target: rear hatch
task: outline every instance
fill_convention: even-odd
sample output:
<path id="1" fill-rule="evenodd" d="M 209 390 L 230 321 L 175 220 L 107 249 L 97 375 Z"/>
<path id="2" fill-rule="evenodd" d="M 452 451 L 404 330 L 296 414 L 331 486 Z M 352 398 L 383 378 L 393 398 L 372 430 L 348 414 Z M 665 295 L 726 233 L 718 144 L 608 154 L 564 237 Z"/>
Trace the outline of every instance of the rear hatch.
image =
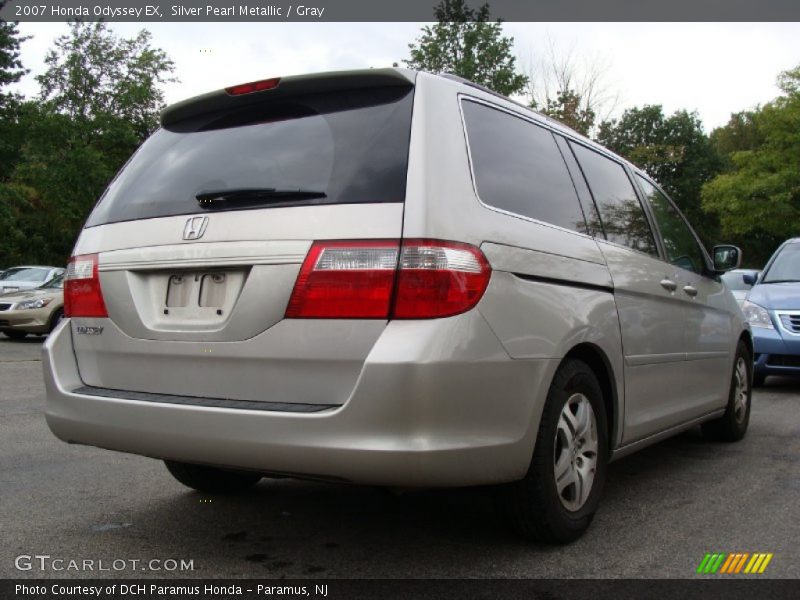
<path id="1" fill-rule="evenodd" d="M 107 190 L 88 219 L 74 253 L 95 260 L 107 319 L 77 309 L 72 320 L 74 345 L 82 380 L 87 386 L 157 394 L 271 402 L 337 405 L 347 400 L 370 349 L 386 325 L 386 320 L 283 319 L 301 266 L 314 240 L 397 239 L 401 238 L 413 98 L 413 74 L 396 70 L 376 70 L 274 80 L 209 94 L 166 109 L 160 130 L 142 145 Z"/>

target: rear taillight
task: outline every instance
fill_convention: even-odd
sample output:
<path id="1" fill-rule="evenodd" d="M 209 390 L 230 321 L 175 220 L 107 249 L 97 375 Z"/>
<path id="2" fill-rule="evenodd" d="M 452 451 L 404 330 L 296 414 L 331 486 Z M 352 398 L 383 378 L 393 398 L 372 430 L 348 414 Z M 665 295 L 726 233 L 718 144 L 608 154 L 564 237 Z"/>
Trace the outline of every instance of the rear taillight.
<path id="1" fill-rule="evenodd" d="M 302 266 L 286 311 L 286 318 L 372 318 L 421 319 L 451 316 L 467 311 L 476 305 L 487 287 L 491 270 L 482 252 L 474 246 L 455 242 L 420 239 L 401 242 L 394 240 L 378 240 L 314 242 Z"/>
<path id="2" fill-rule="evenodd" d="M 476 247 L 462 243 L 434 240 L 410 240 L 404 241 L 401 255 L 392 317 L 400 319 L 419 319 L 451 316 L 462 313 L 474 307 L 481 298 L 489 282 L 491 269 L 483 253 Z"/>
<path id="3" fill-rule="evenodd" d="M 286 311 L 286 318 L 388 318 L 399 249 L 397 241 L 339 241 L 335 242 L 314 242 L 302 266 Z"/>
<path id="4" fill-rule="evenodd" d="M 64 314 L 68 317 L 108 317 L 100 285 L 98 270 L 98 258 L 96 254 L 73 256 L 68 264 L 64 280 Z"/>

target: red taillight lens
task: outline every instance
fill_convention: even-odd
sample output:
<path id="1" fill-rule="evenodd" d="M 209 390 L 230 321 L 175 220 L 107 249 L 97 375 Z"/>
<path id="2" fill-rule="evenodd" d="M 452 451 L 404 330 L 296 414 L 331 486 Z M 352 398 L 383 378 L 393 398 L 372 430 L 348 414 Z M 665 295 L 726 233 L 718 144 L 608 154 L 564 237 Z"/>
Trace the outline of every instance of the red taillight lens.
<path id="1" fill-rule="evenodd" d="M 466 244 L 434 240 L 404 240 L 398 272 L 397 288 L 392 317 L 399 319 L 417 319 L 445 317 L 462 313 L 474 307 L 481 298 L 487 287 L 492 270 L 482 252 L 476 247 Z"/>
<path id="2" fill-rule="evenodd" d="M 270 90 L 278 87 L 281 78 L 272 78 L 270 79 L 262 80 L 236 85 L 231 87 L 225 88 L 226 93 L 234 96 L 247 94 L 255 92 Z"/>
<path id="3" fill-rule="evenodd" d="M 96 254 L 73 256 L 68 264 L 64 280 L 64 314 L 68 317 L 104 317 L 108 316 L 101 289 L 98 272 L 98 258 Z"/>
<path id="4" fill-rule="evenodd" d="M 401 244 L 395 240 L 314 242 L 302 266 L 286 311 L 286 318 L 376 318 L 419 319 L 451 316 L 470 310 L 480 300 L 488 284 L 491 270 L 484 256 L 478 248 L 465 244 L 435 240 L 406 240 Z"/>
<path id="5" fill-rule="evenodd" d="M 314 242 L 302 266 L 286 311 L 286 318 L 388 318 L 399 249 L 397 241 L 343 241 L 337 242 Z"/>

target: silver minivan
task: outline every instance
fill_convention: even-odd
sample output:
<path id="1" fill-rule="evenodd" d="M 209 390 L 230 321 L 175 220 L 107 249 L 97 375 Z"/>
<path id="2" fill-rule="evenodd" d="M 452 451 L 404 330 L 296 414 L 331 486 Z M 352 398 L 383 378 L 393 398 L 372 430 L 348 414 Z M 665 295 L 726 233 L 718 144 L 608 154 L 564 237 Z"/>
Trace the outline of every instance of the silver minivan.
<path id="1" fill-rule="evenodd" d="M 378 69 L 270 79 L 239 85 L 172 105 L 162 113 L 162 127 L 137 151 L 101 197 L 79 236 L 65 279 L 65 320 L 44 345 L 48 425 L 64 441 L 159 458 L 181 483 L 206 492 L 237 491 L 253 485 L 266 475 L 406 488 L 497 484 L 511 522 L 527 538 L 560 544 L 575 539 L 587 528 L 597 508 L 608 462 L 698 424 L 710 438 L 734 441 L 745 435 L 750 413 L 752 339 L 739 307 L 718 276 L 740 264 L 740 251 L 732 246 L 716 246 L 711 259 L 684 218 L 656 183 L 639 169 L 558 123 L 462 79 L 396 69 Z"/>

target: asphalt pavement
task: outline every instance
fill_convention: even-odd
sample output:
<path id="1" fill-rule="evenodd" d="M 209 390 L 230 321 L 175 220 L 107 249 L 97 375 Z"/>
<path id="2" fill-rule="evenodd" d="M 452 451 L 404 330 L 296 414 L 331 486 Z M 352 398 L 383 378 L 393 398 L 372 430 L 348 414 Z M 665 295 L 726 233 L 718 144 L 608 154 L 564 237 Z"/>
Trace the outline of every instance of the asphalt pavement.
<path id="1" fill-rule="evenodd" d="M 690 431 L 612 464 L 601 507 L 590 530 L 580 541 L 561 548 L 536 545 L 517 540 L 495 511 L 492 489 L 432 491 L 396 495 L 380 489 L 284 480 L 264 480 L 251 492 L 231 497 L 207 496 L 181 487 L 157 460 L 62 443 L 49 432 L 43 414 L 45 402 L 40 360 L 41 338 L 13 342 L 0 333 L 0 577 L 146 577 L 361 578 L 588 577 L 592 578 L 695 577 L 696 568 L 707 552 L 761 552 L 774 554 L 765 574 L 747 577 L 800 578 L 800 382 L 772 379 L 754 394 L 749 434 L 741 443 L 706 443 L 697 431 Z"/>

